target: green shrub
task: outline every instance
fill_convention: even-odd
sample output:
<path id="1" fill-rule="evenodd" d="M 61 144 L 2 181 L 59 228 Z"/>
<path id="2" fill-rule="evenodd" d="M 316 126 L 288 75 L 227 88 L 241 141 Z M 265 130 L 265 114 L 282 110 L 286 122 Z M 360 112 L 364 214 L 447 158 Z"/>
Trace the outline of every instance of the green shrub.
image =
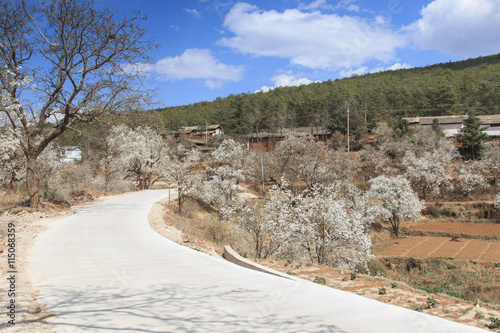
<path id="1" fill-rule="evenodd" d="M 422 312 L 424 309 L 425 308 L 421 305 L 415 305 L 413 308 L 413 310 L 420 312 Z"/>
<path id="2" fill-rule="evenodd" d="M 500 319 L 496 317 L 490 317 L 490 325 L 489 323 L 488 328 L 493 329 L 500 328 Z"/>
<path id="3" fill-rule="evenodd" d="M 322 285 L 326 284 L 326 280 L 325 278 L 320 276 L 316 276 L 314 282 L 315 283 L 322 284 Z"/>
<path id="4" fill-rule="evenodd" d="M 350 276 L 351 280 L 356 280 L 357 276 L 357 273 L 355 272 L 351 272 Z"/>
<path id="5" fill-rule="evenodd" d="M 438 303 L 438 302 L 434 297 L 430 297 L 430 299 L 429 297 L 426 303 L 426 308 L 430 309 L 431 308 L 435 307 Z"/>
<path id="6" fill-rule="evenodd" d="M 398 283 L 396 282 L 392 282 L 391 284 L 392 288 L 397 288 L 398 287 Z"/>
<path id="7" fill-rule="evenodd" d="M 485 317 L 483 313 L 479 312 L 476 312 L 474 316 L 474 318 L 479 319 L 484 319 L 484 317 Z"/>
<path id="8" fill-rule="evenodd" d="M 381 295 L 385 295 L 387 292 L 386 288 L 384 287 L 382 287 L 380 288 L 378 293 Z"/>

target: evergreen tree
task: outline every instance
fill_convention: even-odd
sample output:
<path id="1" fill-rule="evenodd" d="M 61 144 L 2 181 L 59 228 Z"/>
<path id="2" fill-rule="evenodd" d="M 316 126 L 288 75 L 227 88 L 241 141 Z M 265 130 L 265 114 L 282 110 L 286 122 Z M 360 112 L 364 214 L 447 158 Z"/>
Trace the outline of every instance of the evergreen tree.
<path id="1" fill-rule="evenodd" d="M 445 137 L 445 134 L 441 128 L 439 123 L 439 119 L 435 118 L 433 120 L 432 129 L 435 133 L 438 140 L 443 137 Z"/>
<path id="2" fill-rule="evenodd" d="M 482 132 L 481 123 L 479 118 L 475 116 L 469 115 L 467 119 L 464 119 L 463 123 L 463 127 L 457 136 L 457 140 L 460 144 L 460 152 L 462 156 L 468 159 L 481 159 L 484 148 L 483 142 L 488 138 L 486 133 Z"/>

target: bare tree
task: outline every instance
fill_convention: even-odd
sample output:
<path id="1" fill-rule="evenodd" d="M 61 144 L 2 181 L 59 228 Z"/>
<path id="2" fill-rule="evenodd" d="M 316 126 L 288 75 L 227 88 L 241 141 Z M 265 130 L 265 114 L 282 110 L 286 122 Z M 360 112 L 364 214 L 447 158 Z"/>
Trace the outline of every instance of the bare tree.
<path id="1" fill-rule="evenodd" d="M 103 114 L 127 110 L 138 107 L 140 103 L 145 101 L 146 92 L 134 88 L 141 77 L 140 71 L 134 64 L 143 63 L 148 60 L 144 52 L 153 46 L 152 41 L 146 38 L 146 32 L 138 23 L 144 19 L 138 12 L 129 17 L 120 17 L 109 8 L 97 9 L 93 1 L 63 0 L 50 0 L 28 8 L 18 1 L 6 1 L 0 7 L 0 89 L 9 97 L 8 108 L 2 103 L 0 112 L 5 114 L 10 126 L 21 131 L 21 146 L 27 162 L 26 177 L 31 207 L 37 207 L 39 203 L 36 178 L 37 158 L 52 141 L 79 122 L 90 122 Z M 22 85 L 28 78 L 32 79 L 33 86 Z"/>

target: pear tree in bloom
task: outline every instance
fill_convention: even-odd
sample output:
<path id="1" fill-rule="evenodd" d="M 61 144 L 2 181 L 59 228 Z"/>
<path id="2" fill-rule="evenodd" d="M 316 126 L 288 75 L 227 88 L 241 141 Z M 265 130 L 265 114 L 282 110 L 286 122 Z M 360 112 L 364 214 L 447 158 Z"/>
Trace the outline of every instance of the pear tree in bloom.
<path id="1" fill-rule="evenodd" d="M 26 173 L 27 159 L 21 147 L 22 143 L 20 131 L 8 127 L 0 136 L 0 162 L 2 166 L 0 170 L 0 186 L 7 185 L 12 189 L 16 188 L 15 184 L 22 181 L 26 181 Z M 62 164 L 58 155 L 53 148 L 51 143 L 47 149 L 42 152 L 37 160 L 37 168 L 33 171 L 38 184 L 46 183 L 53 178 L 57 178 L 57 173 L 60 171 Z"/>
<path id="2" fill-rule="evenodd" d="M 0 163 L 2 166 L 0 170 L 0 185 L 2 186 L 8 184 L 11 189 L 15 188 L 17 183 L 24 179 L 26 168 L 26 160 L 20 145 L 19 134 L 10 128 L 7 128 L 4 133 L 0 134 Z"/>
<path id="3" fill-rule="evenodd" d="M 188 195 L 200 201 L 213 206 L 220 214 L 220 209 L 223 204 L 232 200 L 234 192 L 241 191 L 245 189 L 238 183 L 244 179 L 243 164 L 247 151 L 243 145 L 231 139 L 223 141 L 219 147 L 212 153 L 213 160 L 211 164 L 203 173 L 199 173 L 199 181 L 191 182 Z"/>
<path id="4" fill-rule="evenodd" d="M 306 183 L 310 189 L 316 184 L 323 183 L 331 183 L 337 176 L 332 168 L 335 163 L 334 155 L 328 151 L 327 146 L 320 142 L 315 142 L 311 137 L 305 136 L 300 136 L 292 133 L 287 135 L 285 139 L 281 141 L 274 151 L 274 160 L 270 177 L 278 186 L 283 186 L 280 180 L 284 180 L 289 184 L 293 184 L 298 178 Z"/>
<path id="5" fill-rule="evenodd" d="M 244 162 L 248 152 L 245 146 L 231 139 L 226 139 L 221 144 L 211 155 L 215 162 L 215 167 L 211 168 L 207 171 L 211 174 L 206 176 L 211 177 L 215 182 L 210 186 L 214 188 L 219 188 L 225 195 L 225 200 L 231 200 L 233 191 L 239 189 L 238 184 L 245 179 L 244 170 Z"/>
<path id="6" fill-rule="evenodd" d="M 194 168 L 199 163 L 200 157 L 200 152 L 196 149 L 188 149 L 182 148 L 171 152 L 171 160 L 170 167 L 166 168 L 164 171 L 169 179 L 174 181 L 177 185 L 177 197 L 179 209 L 179 212 L 182 212 L 182 203 L 185 197 L 187 197 L 192 190 L 196 183 L 200 181 L 202 176 L 195 172 Z"/>
<path id="7" fill-rule="evenodd" d="M 485 177 L 481 174 L 481 162 L 477 161 L 470 161 L 466 162 L 461 166 L 456 175 L 458 188 L 459 188 L 462 194 L 466 197 L 474 190 L 478 188 L 485 188 L 490 187 Z"/>
<path id="8" fill-rule="evenodd" d="M 405 172 L 406 177 L 412 182 L 414 186 L 421 190 L 423 199 L 426 199 L 427 193 L 431 191 L 437 194 L 446 185 L 451 184 L 452 176 L 447 166 L 451 161 L 452 157 L 444 152 L 436 151 L 432 152 L 425 152 L 419 157 L 415 156 L 414 152 L 410 150 L 405 155 L 401 164 Z"/>
<path id="9" fill-rule="evenodd" d="M 230 221 L 234 223 L 237 232 L 243 239 L 247 241 L 254 251 L 254 255 L 259 259 L 268 257 L 280 251 L 282 247 L 288 246 L 293 236 L 292 224 L 289 222 L 291 215 L 290 197 L 286 195 L 282 195 L 274 188 L 270 193 L 270 199 L 264 202 L 261 200 L 255 200 L 235 199 L 221 209 L 221 215 L 226 222 Z"/>
<path id="10" fill-rule="evenodd" d="M 221 163 L 231 165 L 234 170 L 241 170 L 243 167 L 243 163 L 246 156 L 248 152 L 247 148 L 242 144 L 235 141 L 231 139 L 224 139 L 216 150 L 212 152 L 212 158 L 217 161 Z"/>
<path id="11" fill-rule="evenodd" d="M 484 151 L 483 157 L 481 161 L 481 167 L 482 171 L 493 179 L 492 182 L 494 185 L 500 177 L 500 143 L 496 142 L 488 145 Z"/>
<path id="12" fill-rule="evenodd" d="M 116 161 L 122 168 L 127 178 L 132 179 L 137 182 L 139 189 L 143 190 L 153 184 L 160 179 L 165 177 L 164 170 L 170 167 L 169 148 L 165 139 L 148 127 L 131 129 L 124 125 L 113 127 L 108 138 L 109 145 L 117 152 Z"/>
<path id="13" fill-rule="evenodd" d="M 500 209 L 500 192 L 499 192 L 496 197 L 496 202 L 494 206 L 496 207 L 494 208 Z"/>
<path id="14" fill-rule="evenodd" d="M 300 195 L 295 201 L 295 204 L 291 207 L 293 215 L 290 220 L 297 241 L 307 253 L 311 261 L 321 264 L 326 264 L 344 267 L 350 269 L 354 269 L 359 265 L 364 266 L 371 257 L 370 251 L 371 245 L 371 240 L 368 234 L 368 226 L 367 221 L 360 212 L 353 209 L 352 203 L 339 192 L 339 186 L 336 184 L 327 186 L 318 185 Z"/>
<path id="15" fill-rule="evenodd" d="M 232 200 L 232 196 L 235 191 L 241 191 L 245 190 L 242 186 L 235 184 L 227 179 L 223 179 L 218 176 L 210 176 L 209 178 L 203 173 L 201 179 L 193 184 L 190 188 L 188 195 L 197 200 L 212 206 L 216 210 L 220 213 L 220 210 L 223 204 Z"/>
<path id="16" fill-rule="evenodd" d="M 272 173 L 272 168 L 274 160 L 271 153 L 266 151 L 260 150 L 249 150 L 244 162 L 244 173 L 246 177 L 253 180 L 257 183 L 262 185 L 262 197 L 266 197 L 266 189 L 265 185 L 269 177 Z"/>
<path id="17" fill-rule="evenodd" d="M 389 177 L 383 175 L 370 180 L 370 189 L 368 193 L 369 196 L 378 209 L 378 214 L 383 218 L 389 221 L 393 232 L 396 237 L 399 237 L 399 230 L 401 222 L 407 219 L 415 219 L 420 217 L 420 213 L 423 208 L 423 204 L 419 200 L 417 196 L 412 189 L 409 181 L 405 178 L 401 176 Z"/>

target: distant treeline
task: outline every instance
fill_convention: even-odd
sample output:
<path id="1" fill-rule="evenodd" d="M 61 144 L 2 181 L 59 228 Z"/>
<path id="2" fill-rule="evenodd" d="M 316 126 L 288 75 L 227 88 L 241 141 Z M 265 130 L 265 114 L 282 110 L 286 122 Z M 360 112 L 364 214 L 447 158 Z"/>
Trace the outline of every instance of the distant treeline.
<path id="1" fill-rule="evenodd" d="M 295 87 L 285 87 L 277 88 L 265 93 L 235 94 L 209 102 L 202 102 L 189 105 L 156 109 L 163 118 L 168 129 L 173 130 L 185 126 L 212 124 L 221 124 L 227 134 L 234 135 L 265 131 L 275 131 L 280 128 L 308 126 L 327 126 L 336 131 L 345 132 L 348 107 L 350 111 L 350 124 L 351 136 L 369 132 L 382 120 L 394 126 L 403 116 L 432 116 L 462 114 L 482 115 L 500 113 L 500 54 L 462 61 L 445 63 L 419 68 L 394 70 L 328 81 Z"/>

